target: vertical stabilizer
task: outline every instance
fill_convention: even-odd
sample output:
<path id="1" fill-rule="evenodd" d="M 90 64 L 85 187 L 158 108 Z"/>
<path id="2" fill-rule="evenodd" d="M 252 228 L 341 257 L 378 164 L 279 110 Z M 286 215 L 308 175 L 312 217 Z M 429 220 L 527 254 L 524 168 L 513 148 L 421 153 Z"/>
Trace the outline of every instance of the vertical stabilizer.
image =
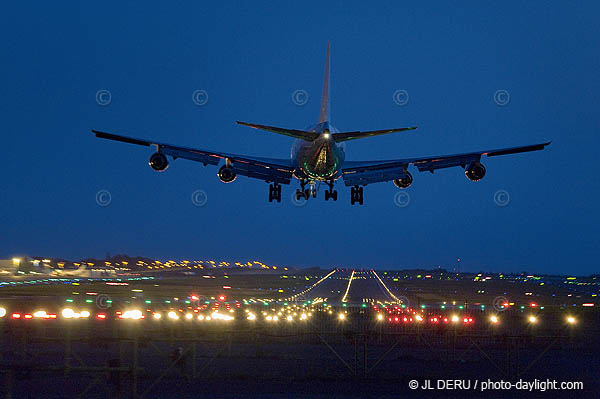
<path id="1" fill-rule="evenodd" d="M 330 43 L 328 42 L 325 67 L 323 88 L 320 109 L 319 123 L 328 122 L 329 120 L 329 88 L 330 66 Z"/>

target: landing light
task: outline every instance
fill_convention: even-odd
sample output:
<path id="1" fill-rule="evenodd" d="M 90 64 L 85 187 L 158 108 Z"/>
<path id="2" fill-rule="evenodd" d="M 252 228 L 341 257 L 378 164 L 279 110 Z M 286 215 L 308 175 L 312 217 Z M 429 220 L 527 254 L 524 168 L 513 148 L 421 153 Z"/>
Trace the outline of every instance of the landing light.
<path id="1" fill-rule="evenodd" d="M 572 316 L 568 316 L 567 318 L 567 322 L 570 324 L 575 324 L 577 320 Z"/>
<path id="2" fill-rule="evenodd" d="M 491 316 L 490 318 L 490 322 L 494 324 L 498 324 L 499 322 L 499 320 L 497 316 Z"/>
<path id="3" fill-rule="evenodd" d="M 345 315 L 342 313 L 340 314 L 338 315 L 340 316 L 338 316 L 340 320 L 344 320 L 345 319 Z"/>
<path id="4" fill-rule="evenodd" d="M 529 316 L 528 321 L 533 324 L 537 322 L 537 318 L 536 317 L 532 315 L 533 316 Z"/>
<path id="5" fill-rule="evenodd" d="M 5 308 L 1 307 L 0 308 L 0 318 L 2 318 L 6 316 L 7 312 Z"/>

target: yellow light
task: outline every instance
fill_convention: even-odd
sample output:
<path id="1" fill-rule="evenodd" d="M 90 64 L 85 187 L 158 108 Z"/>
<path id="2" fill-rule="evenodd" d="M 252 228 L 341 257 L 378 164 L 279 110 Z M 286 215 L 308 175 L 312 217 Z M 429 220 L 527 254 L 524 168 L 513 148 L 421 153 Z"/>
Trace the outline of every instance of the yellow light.
<path id="1" fill-rule="evenodd" d="M 142 318 L 143 318 L 143 314 L 140 310 L 134 309 L 135 310 L 131 310 L 125 311 L 121 317 L 124 319 L 129 319 L 138 320 Z M 89 317 L 89 313 L 88 311 L 88 315 Z"/>
<path id="2" fill-rule="evenodd" d="M 33 317 L 38 318 L 45 318 L 47 317 L 47 313 L 45 311 L 41 310 L 33 313 Z M 0 312 L 0 317 L 3 317 L 2 310 L 4 310 L 4 314 L 7 312 L 3 309 L 1 309 Z"/>
<path id="3" fill-rule="evenodd" d="M 288 320 L 286 321 L 292 321 L 293 319 L 294 318 L 290 315 L 288 315 L 286 319 Z"/>
<path id="4" fill-rule="evenodd" d="M 307 315 L 303 313 L 304 314 L 301 314 L 300 318 L 301 320 L 305 320 L 307 319 Z"/>
<path id="5" fill-rule="evenodd" d="M 567 318 L 567 322 L 570 324 L 575 324 L 576 322 L 576 321 L 575 317 L 571 316 L 568 316 Z"/>
<path id="6" fill-rule="evenodd" d="M 340 313 L 338 317 L 340 320 L 344 320 L 345 319 L 345 315 L 342 313 Z"/>
<path id="7" fill-rule="evenodd" d="M 532 315 L 533 316 L 529 316 L 528 321 L 531 323 L 535 323 L 537 322 L 537 318 L 536 317 Z"/>
<path id="8" fill-rule="evenodd" d="M 180 319 L 179 318 L 179 317 L 176 312 L 172 311 L 170 311 L 167 316 L 171 319 L 176 320 Z"/>
<path id="9" fill-rule="evenodd" d="M 161 314 L 159 313 L 154 313 L 153 316 L 153 318 L 157 320 L 161 319 Z"/>

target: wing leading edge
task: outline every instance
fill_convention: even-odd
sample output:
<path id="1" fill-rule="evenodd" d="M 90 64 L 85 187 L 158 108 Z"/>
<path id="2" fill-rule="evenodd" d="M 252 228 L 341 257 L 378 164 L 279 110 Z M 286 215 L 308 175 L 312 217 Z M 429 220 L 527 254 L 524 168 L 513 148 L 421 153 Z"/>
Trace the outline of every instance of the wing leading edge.
<path id="1" fill-rule="evenodd" d="M 346 161 L 342 170 L 342 175 L 346 186 L 365 185 L 373 183 L 391 181 L 397 179 L 407 177 L 407 167 L 412 164 L 421 172 L 428 171 L 432 173 L 437 169 L 459 166 L 464 168 L 474 162 L 479 162 L 483 154 L 489 157 L 495 156 L 542 150 L 552 142 L 547 142 L 538 144 L 482 151 L 459 154 L 428 157 L 403 159 L 384 161 Z"/>
<path id="2" fill-rule="evenodd" d="M 144 139 L 140 139 L 94 130 L 92 130 L 96 137 L 106 139 L 144 146 L 155 146 L 158 151 L 175 159 L 180 158 L 186 159 L 202 163 L 205 165 L 218 165 L 221 160 L 226 160 L 229 164 L 233 171 L 237 174 L 270 182 L 275 182 L 283 184 L 289 184 L 294 170 L 291 160 L 287 159 L 279 159 L 255 157 L 225 153 L 172 145 Z"/>

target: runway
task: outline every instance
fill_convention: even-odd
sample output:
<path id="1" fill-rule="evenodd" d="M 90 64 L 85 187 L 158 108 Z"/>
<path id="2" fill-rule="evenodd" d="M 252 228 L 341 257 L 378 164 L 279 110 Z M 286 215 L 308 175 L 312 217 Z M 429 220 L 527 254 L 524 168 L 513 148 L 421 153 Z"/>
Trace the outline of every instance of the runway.
<path id="1" fill-rule="evenodd" d="M 373 270 L 351 270 L 343 269 L 336 271 L 300 295 L 297 300 L 304 301 L 310 301 L 314 303 L 323 302 L 338 306 L 344 304 L 352 306 L 360 305 L 364 303 L 383 303 L 398 302 L 398 300 L 385 284 Z"/>

